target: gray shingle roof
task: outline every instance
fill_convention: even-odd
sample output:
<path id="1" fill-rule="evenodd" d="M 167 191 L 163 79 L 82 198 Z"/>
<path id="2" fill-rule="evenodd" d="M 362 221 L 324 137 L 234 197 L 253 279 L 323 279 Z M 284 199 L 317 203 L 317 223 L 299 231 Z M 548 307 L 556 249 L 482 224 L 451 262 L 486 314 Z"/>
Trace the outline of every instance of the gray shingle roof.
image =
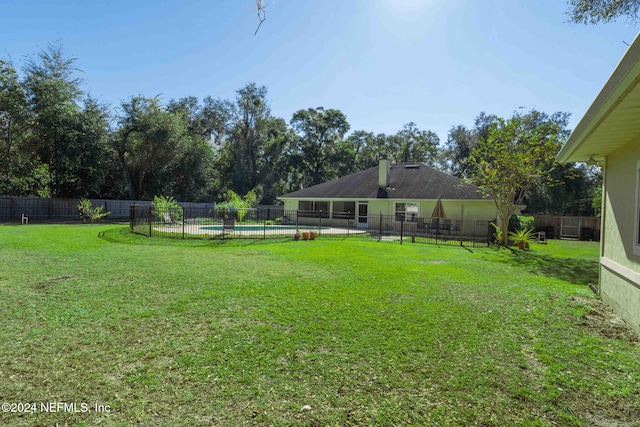
<path id="1" fill-rule="evenodd" d="M 386 191 L 378 188 L 378 166 L 331 181 L 316 185 L 280 196 L 282 198 L 318 198 L 341 199 L 367 199 L 380 198 L 403 199 L 461 199 L 465 200 L 476 199 L 491 199 L 486 193 L 478 187 L 424 164 L 392 164 L 389 173 L 389 185 Z"/>

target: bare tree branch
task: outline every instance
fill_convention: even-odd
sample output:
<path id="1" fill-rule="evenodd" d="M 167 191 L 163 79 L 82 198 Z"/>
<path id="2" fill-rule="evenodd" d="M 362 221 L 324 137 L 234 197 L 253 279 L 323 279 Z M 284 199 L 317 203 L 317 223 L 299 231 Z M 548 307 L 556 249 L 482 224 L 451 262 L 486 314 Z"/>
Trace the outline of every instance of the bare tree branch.
<path id="1" fill-rule="evenodd" d="M 263 2 L 263 0 L 257 0 L 256 2 L 257 6 L 259 22 L 259 24 L 254 34 L 254 36 L 258 34 L 257 33 L 259 29 L 262 24 L 266 19 L 266 13 L 265 11 L 266 7 Z"/>

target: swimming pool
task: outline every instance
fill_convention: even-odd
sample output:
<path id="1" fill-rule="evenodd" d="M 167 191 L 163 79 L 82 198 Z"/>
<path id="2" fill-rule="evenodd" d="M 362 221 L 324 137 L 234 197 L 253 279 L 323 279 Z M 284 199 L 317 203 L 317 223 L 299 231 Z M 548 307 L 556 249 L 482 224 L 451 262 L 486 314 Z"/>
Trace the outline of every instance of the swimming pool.
<path id="1" fill-rule="evenodd" d="M 247 224 L 239 224 L 235 225 L 233 229 L 229 229 L 228 231 L 260 231 L 269 230 L 288 231 L 292 230 L 294 231 L 297 229 L 295 225 L 271 225 Z M 199 229 L 206 230 L 212 230 L 219 231 L 223 230 L 223 225 L 215 225 L 211 226 L 203 226 Z M 317 227 L 314 227 L 313 230 L 317 230 Z"/>

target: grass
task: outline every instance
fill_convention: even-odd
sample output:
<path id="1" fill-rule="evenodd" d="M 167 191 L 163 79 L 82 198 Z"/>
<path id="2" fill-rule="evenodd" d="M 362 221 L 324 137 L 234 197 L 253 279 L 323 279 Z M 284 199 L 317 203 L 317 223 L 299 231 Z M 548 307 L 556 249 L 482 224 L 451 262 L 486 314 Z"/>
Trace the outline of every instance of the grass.
<path id="1" fill-rule="evenodd" d="M 356 238 L 322 238 L 313 242 L 273 241 L 191 241 L 151 239 L 129 233 L 128 227 L 109 225 L 0 226 L 0 349 L 0 402 L 37 403 L 37 413 L 0 413 L 0 425 L 121 426 L 241 425 L 312 426 L 316 425 L 565 426 L 593 425 L 640 426 L 640 350 L 637 339 L 586 286 L 597 281 L 597 243 L 555 241 L 523 251 L 384 243 Z M 41 402 L 77 403 L 77 411 L 41 412 Z M 96 402 L 110 411 L 94 411 Z M 91 409 L 82 413 L 82 402 Z"/>

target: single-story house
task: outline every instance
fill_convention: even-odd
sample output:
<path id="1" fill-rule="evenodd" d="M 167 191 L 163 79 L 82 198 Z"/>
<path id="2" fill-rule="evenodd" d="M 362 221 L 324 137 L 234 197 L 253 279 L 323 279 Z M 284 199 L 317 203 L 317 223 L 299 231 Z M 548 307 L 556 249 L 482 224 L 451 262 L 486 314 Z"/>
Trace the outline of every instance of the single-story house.
<path id="1" fill-rule="evenodd" d="M 278 198 L 284 202 L 284 211 L 298 211 L 298 217 L 321 220 L 324 225 L 333 222 L 337 225 L 342 225 L 345 219 L 354 220 L 358 228 L 369 228 L 378 216 L 390 216 L 396 222 L 409 222 L 423 224 L 435 217 L 448 221 L 452 227 L 464 227 L 465 232 L 471 229 L 474 220 L 496 220 L 497 211 L 494 203 L 488 194 L 476 186 L 422 163 L 400 164 L 392 164 L 388 159 L 381 159 L 378 166 L 331 181 L 319 184 L 283 195 Z"/>
<path id="2" fill-rule="evenodd" d="M 602 297 L 636 332 L 640 333 L 640 37 L 636 38 L 558 154 L 557 159 L 562 162 L 596 162 L 603 170 L 603 195 L 602 199 L 599 291 Z"/>

